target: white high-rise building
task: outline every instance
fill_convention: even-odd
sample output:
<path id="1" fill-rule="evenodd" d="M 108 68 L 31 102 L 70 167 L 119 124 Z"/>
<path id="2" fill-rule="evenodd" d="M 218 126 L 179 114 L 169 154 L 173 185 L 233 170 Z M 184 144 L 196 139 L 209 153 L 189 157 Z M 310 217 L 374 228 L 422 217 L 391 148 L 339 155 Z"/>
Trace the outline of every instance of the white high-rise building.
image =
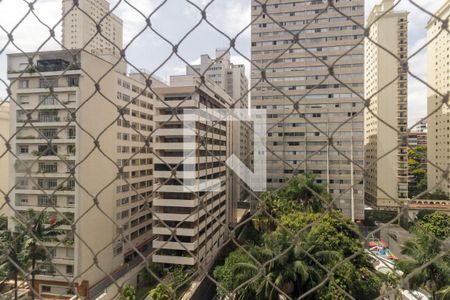
<path id="1" fill-rule="evenodd" d="M 380 4 L 375 6 L 368 17 L 367 23 L 370 28 L 369 35 L 371 40 L 365 39 L 365 98 L 369 100 L 368 107 L 365 111 L 365 163 L 367 174 L 365 178 L 365 198 L 368 203 L 375 206 L 385 208 L 392 208 L 401 206 L 403 201 L 408 198 L 408 183 L 407 146 L 406 137 L 408 117 L 407 88 L 407 71 L 403 69 L 403 64 L 407 62 L 408 52 L 407 42 L 408 38 L 408 12 L 393 10 L 394 0 L 382 0 Z M 393 53 L 397 57 L 394 57 L 389 53 Z"/>
<path id="2" fill-rule="evenodd" d="M 310 172 L 316 176 L 317 183 L 324 184 L 335 201 L 336 206 L 342 210 L 345 215 L 357 219 L 364 219 L 364 191 L 363 187 L 364 149 L 363 99 L 364 93 L 364 29 L 364 0 L 349 0 L 333 1 L 334 8 L 328 7 L 328 1 L 312 1 L 268 0 L 263 3 L 270 17 L 264 12 L 260 1 L 252 1 L 252 23 L 251 28 L 252 56 L 252 64 L 251 86 L 255 86 L 252 91 L 252 108 L 267 109 L 268 146 L 267 181 L 268 189 L 275 189 L 282 185 L 286 178 L 295 174 Z M 351 17 L 351 20 L 340 14 L 337 10 Z M 299 43 L 297 43 L 295 34 L 298 34 Z"/>
<path id="3" fill-rule="evenodd" d="M 229 171 L 225 165 L 232 143 L 228 122 L 213 122 L 203 118 L 195 119 L 196 114 L 188 110 L 212 109 L 225 109 L 231 105 L 232 99 L 221 87 L 207 79 L 203 85 L 199 77 L 187 75 L 171 77 L 169 86 L 155 88 L 158 98 L 156 105 L 155 127 L 156 127 L 154 148 L 156 153 L 154 163 L 155 193 L 153 201 L 154 217 L 153 232 L 156 238 L 153 243 L 155 251 L 152 257 L 153 262 L 168 264 L 195 265 L 205 267 L 211 263 L 226 240 L 227 228 L 231 221 L 230 217 L 234 212 L 229 197 Z M 205 190 L 206 180 L 215 180 L 219 182 L 219 188 L 213 191 Z M 182 120 L 196 120 L 195 128 L 191 129 Z M 194 156 L 188 155 L 195 152 Z"/>
<path id="4" fill-rule="evenodd" d="M 249 96 L 248 87 L 248 81 L 245 70 L 245 65 L 241 64 L 235 64 L 231 62 L 231 56 L 229 50 L 225 49 L 217 49 L 215 59 L 206 54 L 200 56 L 200 64 L 190 66 L 186 66 L 186 71 L 187 75 L 198 76 L 198 74 L 202 74 L 223 89 L 233 100 L 229 108 L 242 109 L 248 108 L 248 100 Z M 236 156 L 249 167 L 251 167 L 251 145 L 252 135 L 251 124 L 240 122 L 232 122 L 231 127 L 233 142 L 233 146 L 232 153 Z M 232 171 L 230 180 L 231 184 L 232 198 L 235 204 L 249 200 L 247 191 L 244 184 L 236 174 Z"/>
<path id="5" fill-rule="evenodd" d="M 448 177 L 442 181 L 443 170 L 448 170 L 450 163 L 450 110 L 449 103 L 443 103 L 444 98 L 440 95 L 445 95 L 448 102 L 450 89 L 450 35 L 448 30 L 442 30 L 443 23 L 434 17 L 427 23 L 427 39 L 429 44 L 427 46 L 428 65 L 427 74 L 427 83 L 439 92 L 439 94 L 432 89 L 428 89 L 428 114 L 434 113 L 428 119 L 428 162 L 428 181 L 428 189 L 439 188 L 450 195 L 450 185 Z M 450 15 L 450 0 L 447 0 L 442 7 L 433 14 L 443 20 L 448 20 Z"/>

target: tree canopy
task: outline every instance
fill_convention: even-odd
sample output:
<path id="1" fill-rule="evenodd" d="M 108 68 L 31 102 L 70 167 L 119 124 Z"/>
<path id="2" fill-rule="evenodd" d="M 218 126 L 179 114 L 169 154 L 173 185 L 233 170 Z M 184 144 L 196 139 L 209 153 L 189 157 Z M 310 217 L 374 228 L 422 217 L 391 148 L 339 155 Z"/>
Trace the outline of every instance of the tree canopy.
<path id="1" fill-rule="evenodd" d="M 223 265 L 215 268 L 214 277 L 219 282 L 218 292 L 221 296 L 233 294 L 237 299 L 278 299 L 283 297 L 297 298 L 302 295 L 307 299 L 347 299 L 346 292 L 357 299 L 373 299 L 378 296 L 382 283 L 381 278 L 373 268 L 363 250 L 363 242 L 357 233 L 357 229 L 353 223 L 339 212 L 330 208 L 330 197 L 323 186 L 315 183 L 314 175 L 307 174 L 291 178 L 284 187 L 276 192 L 264 194 L 258 207 L 261 211 L 266 209 L 266 213 L 255 220 L 261 237 L 256 245 L 249 243 L 229 254 Z M 321 286 L 309 294 L 305 293 L 320 285 Z M 333 277 L 329 276 L 328 270 L 333 270 Z"/>

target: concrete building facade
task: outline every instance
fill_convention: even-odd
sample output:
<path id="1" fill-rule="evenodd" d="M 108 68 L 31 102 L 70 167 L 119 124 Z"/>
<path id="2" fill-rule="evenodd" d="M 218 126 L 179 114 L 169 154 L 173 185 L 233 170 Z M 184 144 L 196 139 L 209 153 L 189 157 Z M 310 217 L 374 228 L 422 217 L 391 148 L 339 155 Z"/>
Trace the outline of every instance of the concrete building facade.
<path id="1" fill-rule="evenodd" d="M 198 74 L 205 74 L 206 77 L 219 86 L 232 98 L 233 102 L 230 108 L 241 109 L 248 108 L 249 91 L 248 90 L 248 80 L 245 70 L 245 65 L 232 63 L 230 53 L 228 49 L 217 49 L 215 59 L 206 54 L 200 56 L 200 64 L 196 65 L 190 65 L 186 66 L 186 75 L 198 76 Z M 231 130 L 233 137 L 233 146 L 232 153 L 239 157 L 248 167 L 251 167 L 251 145 L 252 137 L 251 124 L 246 124 L 242 122 L 232 122 L 231 126 Z M 240 202 L 248 201 L 248 193 L 243 183 L 235 173 L 231 171 L 230 178 L 232 197 L 236 205 Z"/>
<path id="2" fill-rule="evenodd" d="M 31 54 L 8 54 L 8 77 L 11 83 L 12 97 L 19 104 L 11 103 L 11 134 L 16 134 L 12 141 L 12 148 L 20 159 L 10 158 L 10 182 L 16 184 L 11 196 L 13 206 L 18 218 L 25 210 L 47 211 L 49 224 L 63 219 L 67 223 L 60 228 L 66 231 L 57 242 L 45 243 L 51 254 L 51 263 L 39 262 L 37 282 L 34 288 L 42 297 L 71 298 L 76 291 L 79 296 L 93 297 L 92 288 L 107 278 L 105 273 L 110 274 L 122 269 L 136 257 L 135 248 L 145 255 L 151 248 L 152 217 L 149 209 L 153 184 L 153 161 L 150 152 L 152 144 L 148 137 L 153 129 L 153 97 L 144 84 L 133 78 L 110 70 L 112 65 L 89 52 L 62 50 L 36 53 L 32 66 L 39 72 L 20 74 L 28 64 L 28 58 Z M 68 279 L 74 280 L 75 290 L 68 287 Z M 91 268 L 95 256 L 100 268 Z M 97 92 L 92 80 L 97 81 L 101 94 Z"/>
<path id="3" fill-rule="evenodd" d="M 200 118 L 195 123 L 195 131 L 189 129 L 183 120 L 194 118 L 194 114 L 184 111 L 188 109 L 227 108 L 232 104 L 232 98 L 219 86 L 208 79 L 204 85 L 198 77 L 186 75 L 171 77 L 169 86 L 154 88 L 157 95 L 155 123 L 156 129 L 154 146 L 156 155 L 154 164 L 155 192 L 153 203 L 154 211 L 153 224 L 155 238 L 153 245 L 155 252 L 152 258 L 154 262 L 167 264 L 198 265 L 207 266 L 216 255 L 219 248 L 226 239 L 227 228 L 231 220 L 232 207 L 229 198 L 229 183 L 227 179 L 229 172 L 224 164 L 231 147 L 230 131 L 227 122 L 213 122 Z M 217 179 L 220 183 L 219 190 L 209 191 L 203 189 L 204 185 L 202 180 Z M 189 155 L 194 150 L 195 158 Z M 173 117 L 174 109 L 178 117 Z"/>
<path id="4" fill-rule="evenodd" d="M 399 207 L 408 196 L 408 184 L 407 145 L 406 141 L 408 116 L 407 107 L 407 72 L 402 66 L 407 61 L 408 51 L 408 12 L 393 10 L 394 0 L 382 0 L 380 4 L 376 5 L 370 13 L 367 22 L 370 27 L 369 38 L 365 40 L 365 98 L 369 100 L 368 107 L 365 111 L 365 161 L 367 173 L 365 180 L 365 197 L 368 204 L 383 208 Z"/>
<path id="5" fill-rule="evenodd" d="M 429 43 L 427 47 L 427 83 L 439 92 L 439 94 L 428 88 L 428 114 L 434 112 L 428 119 L 428 161 L 432 163 L 428 163 L 428 185 L 429 189 L 437 187 L 441 189 L 450 195 L 450 187 L 449 178 L 447 178 L 441 183 L 443 171 L 449 169 L 450 159 L 450 110 L 449 103 L 445 104 L 441 95 L 446 95 L 448 101 L 450 89 L 450 35 L 447 30 L 442 30 L 443 23 L 433 17 L 427 24 L 427 39 Z M 441 8 L 433 14 L 443 20 L 448 20 L 450 13 L 450 1 L 447 0 Z"/>
<path id="6" fill-rule="evenodd" d="M 6 150 L 5 142 L 9 139 L 10 135 L 9 128 L 9 102 L 3 101 L 5 100 L 0 100 L 0 200 L 1 206 L 5 203 L 4 198 L 4 193 L 8 192 L 10 188 L 9 181 L 9 155 Z M 5 206 L 0 208 L 0 214 L 8 215 L 9 207 Z"/>
<path id="7" fill-rule="evenodd" d="M 96 55 L 101 56 L 111 62 L 116 63 L 120 58 L 123 45 L 123 23 L 121 19 L 112 13 L 110 13 L 110 5 L 108 1 L 104 0 L 78 0 L 78 6 L 74 6 L 74 1 L 70 0 L 62 0 L 62 14 L 63 18 L 62 27 L 62 43 L 65 48 L 70 49 L 83 49 Z M 97 33 L 97 25 L 100 25 L 101 33 Z"/>
<path id="8" fill-rule="evenodd" d="M 215 59 L 206 54 L 201 55 L 200 60 L 200 64 L 196 65 L 190 65 L 186 66 L 186 74 L 189 75 L 198 76 L 198 74 L 204 74 L 212 81 L 219 86 L 233 98 L 233 104 L 238 101 L 243 100 L 244 104 L 236 103 L 235 107 L 247 107 L 248 91 L 248 79 L 245 73 L 245 66 L 241 64 L 233 64 L 231 61 L 231 56 L 228 49 L 217 49 Z"/>
<path id="9" fill-rule="evenodd" d="M 364 155 L 363 151 L 364 131 L 363 123 L 364 59 L 363 30 L 353 22 L 364 25 L 364 1 L 360 0 L 333 1 L 333 5 L 352 19 L 348 19 L 332 8 L 326 9 L 328 1 L 310 1 L 270 0 L 266 3 L 267 14 L 263 12 L 260 4 L 252 0 L 252 62 L 257 65 L 252 67 L 251 86 L 256 85 L 252 92 L 252 107 L 268 109 L 268 158 L 267 169 L 269 190 L 280 186 L 287 177 L 300 173 L 310 172 L 317 176 L 316 181 L 325 185 L 335 201 L 336 206 L 342 210 L 345 215 L 357 219 L 364 219 L 364 198 L 363 179 Z M 298 44 L 293 34 L 299 33 Z"/>

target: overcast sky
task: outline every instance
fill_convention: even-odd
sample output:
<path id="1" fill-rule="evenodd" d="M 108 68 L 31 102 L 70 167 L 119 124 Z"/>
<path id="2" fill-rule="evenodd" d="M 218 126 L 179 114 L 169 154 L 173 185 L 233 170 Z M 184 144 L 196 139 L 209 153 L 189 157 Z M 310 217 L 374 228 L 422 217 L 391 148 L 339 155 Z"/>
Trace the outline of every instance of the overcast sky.
<path id="1" fill-rule="evenodd" d="M 58 49 L 56 42 L 51 39 L 45 42 L 49 37 L 49 31 L 40 21 L 51 27 L 58 23 L 61 17 L 61 0 L 36 0 L 34 12 L 36 16 L 30 14 L 16 27 L 29 10 L 27 2 L 23 0 L 0 0 L 0 25 L 8 32 L 15 28 L 13 34 L 15 46 L 10 43 L 0 55 L 0 79 L 6 80 L 6 53 L 18 52 L 18 48 L 24 51 L 35 51 L 42 45 L 44 50 Z M 184 0 L 168 0 L 151 18 L 154 29 L 171 42 L 176 43 L 188 33 L 201 19 L 201 14 L 193 5 Z M 222 32 L 231 37 L 235 37 L 239 33 L 250 23 L 250 0 L 214 0 L 207 8 L 207 19 Z M 148 29 L 132 41 L 126 52 L 127 58 L 135 66 L 152 71 L 163 63 L 169 56 L 173 49 L 170 45 Z M 196 62 L 201 54 L 206 53 L 213 56 L 216 48 L 228 47 L 229 43 L 227 38 L 204 21 L 180 44 L 179 53 L 187 62 Z M 164 0 L 110 0 L 112 7 L 119 3 L 113 12 L 124 20 L 124 44 L 127 45 L 145 26 L 145 20 L 131 5 L 138 9 L 145 15 L 149 15 Z M 407 0 L 402 0 L 398 7 L 409 11 L 409 54 L 413 53 L 424 45 L 426 41 L 425 26 L 430 16 L 418 9 Z M 417 81 L 409 79 L 409 115 L 411 124 L 426 115 L 426 87 Z M 166 78 L 170 75 L 183 74 L 185 67 L 181 60 L 173 56 L 156 73 L 161 77 Z M 410 60 L 411 71 L 421 78 L 426 79 L 426 49 Z M 250 58 L 250 29 L 240 33 L 236 41 L 236 47 L 243 54 Z M 435 12 L 446 0 L 414 0 L 429 12 Z M 0 52 L 9 40 L 7 34 L 0 29 Z M 244 57 L 232 52 L 233 62 L 249 64 Z M 366 0 L 366 16 L 372 8 L 380 0 Z M 202 8 L 211 1 L 205 0 L 190 0 Z M 0 97 L 5 97 L 6 93 L 4 84 L 0 81 Z M 57 26 L 55 38 L 60 39 L 61 29 Z"/>

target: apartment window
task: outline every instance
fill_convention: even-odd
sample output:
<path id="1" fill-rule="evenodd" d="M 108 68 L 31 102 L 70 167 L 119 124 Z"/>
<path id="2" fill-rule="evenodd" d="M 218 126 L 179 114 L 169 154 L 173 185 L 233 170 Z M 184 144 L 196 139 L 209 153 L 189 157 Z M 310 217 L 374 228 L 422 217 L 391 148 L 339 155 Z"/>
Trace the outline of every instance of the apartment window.
<path id="1" fill-rule="evenodd" d="M 25 154 L 29 153 L 29 147 L 27 146 L 19 146 L 19 153 L 21 154 Z"/>
<path id="2" fill-rule="evenodd" d="M 46 173 L 53 173 L 57 172 L 57 163 L 55 162 L 51 163 L 39 163 L 39 172 Z"/>
<path id="3" fill-rule="evenodd" d="M 75 155 L 75 145 L 68 145 L 67 148 L 67 153 L 71 155 Z"/>
<path id="4" fill-rule="evenodd" d="M 38 148 L 38 154 L 42 156 L 56 155 L 58 153 L 56 144 L 51 146 L 52 147 L 45 145 L 39 145 Z"/>
<path id="5" fill-rule="evenodd" d="M 44 196 L 38 196 L 38 206 L 43 207 L 57 206 L 56 205 L 57 201 L 56 200 L 54 197 Z"/>
<path id="6" fill-rule="evenodd" d="M 66 257 L 74 257 L 74 249 L 72 248 L 66 248 Z"/>
<path id="7" fill-rule="evenodd" d="M 28 179 L 24 178 L 19 178 L 17 182 L 17 186 L 20 188 L 27 188 L 28 184 Z"/>
<path id="8" fill-rule="evenodd" d="M 19 103 L 22 104 L 29 104 L 29 96 L 19 96 Z"/>
<path id="9" fill-rule="evenodd" d="M 71 102 L 75 102 L 76 100 L 76 94 L 72 93 L 68 95 L 68 101 Z"/>
<path id="10" fill-rule="evenodd" d="M 41 101 L 43 105 L 53 105 L 57 104 L 57 102 L 54 96 L 40 96 L 40 103 Z"/>
<path id="11" fill-rule="evenodd" d="M 68 86 L 71 87 L 75 87 L 79 86 L 79 77 L 77 76 L 71 76 L 67 78 Z"/>
<path id="12" fill-rule="evenodd" d="M 19 88 L 29 88 L 29 80 L 20 80 L 19 83 Z"/>
<path id="13" fill-rule="evenodd" d="M 76 136 L 76 132 L 75 127 L 72 127 L 68 128 L 68 138 L 70 139 L 74 139 Z"/>
<path id="14" fill-rule="evenodd" d="M 57 180 L 55 179 L 38 179 L 38 183 L 39 187 L 45 190 L 50 190 L 56 188 L 57 184 Z"/>
<path id="15" fill-rule="evenodd" d="M 73 190 L 75 189 L 75 180 L 72 178 L 71 178 L 67 181 L 67 185 L 68 189 Z"/>
<path id="16" fill-rule="evenodd" d="M 118 246 L 116 246 L 113 250 L 113 255 L 116 256 L 122 253 L 123 249 L 124 248 L 120 245 Z"/>
<path id="17" fill-rule="evenodd" d="M 57 137 L 57 129 L 55 128 L 45 128 L 43 129 L 39 129 L 39 131 L 40 135 L 48 139 L 52 139 Z"/>
<path id="18" fill-rule="evenodd" d="M 66 273 L 70 275 L 72 275 L 74 271 L 74 269 L 73 265 L 66 265 Z"/>
<path id="19" fill-rule="evenodd" d="M 56 79 L 39 79 L 39 88 L 44 88 L 57 87 L 58 85 L 58 80 Z"/>
<path id="20" fill-rule="evenodd" d="M 75 205 L 75 198 L 72 196 L 68 196 L 66 202 L 67 200 L 67 205 L 70 206 L 70 207 Z"/>
<path id="21" fill-rule="evenodd" d="M 59 121 L 58 114 L 58 112 L 53 110 L 51 111 L 40 111 L 39 114 L 38 118 L 39 122 L 54 122 Z"/>

